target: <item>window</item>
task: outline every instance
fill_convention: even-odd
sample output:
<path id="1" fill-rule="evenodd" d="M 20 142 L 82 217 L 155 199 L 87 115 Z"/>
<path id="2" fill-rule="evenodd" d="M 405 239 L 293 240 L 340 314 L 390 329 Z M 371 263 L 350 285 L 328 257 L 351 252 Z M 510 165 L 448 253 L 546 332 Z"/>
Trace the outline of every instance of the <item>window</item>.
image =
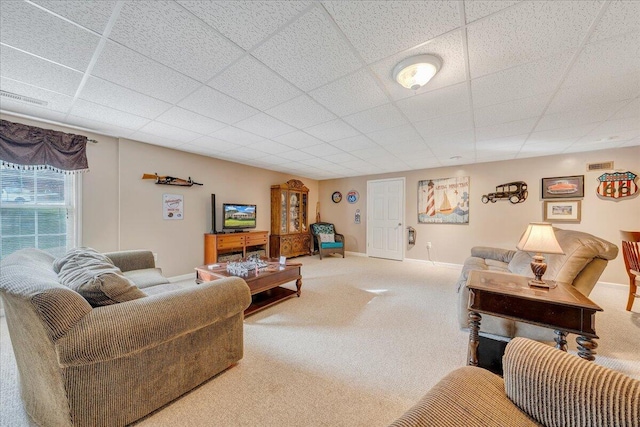
<path id="1" fill-rule="evenodd" d="M 55 256 L 61 256 L 69 249 L 76 246 L 77 232 L 77 197 L 78 177 L 74 174 L 61 174 L 47 169 L 41 170 L 24 170 L 0 167 L 0 259 L 22 248 L 38 248 L 48 252 Z"/>

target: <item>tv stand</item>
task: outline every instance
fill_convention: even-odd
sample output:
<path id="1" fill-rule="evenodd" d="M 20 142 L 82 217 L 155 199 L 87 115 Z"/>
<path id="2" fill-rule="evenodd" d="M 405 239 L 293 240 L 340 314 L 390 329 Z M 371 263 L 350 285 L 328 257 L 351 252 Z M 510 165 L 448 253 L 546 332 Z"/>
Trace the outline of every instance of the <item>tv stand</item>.
<path id="1" fill-rule="evenodd" d="M 264 251 L 264 255 L 267 255 L 268 231 L 248 231 L 238 230 L 233 232 L 227 232 L 223 234 L 212 234 L 208 233 L 204 235 L 205 250 L 204 257 L 204 264 L 211 264 L 219 262 L 220 255 L 237 255 L 238 258 L 245 258 L 250 252 L 259 251 Z"/>

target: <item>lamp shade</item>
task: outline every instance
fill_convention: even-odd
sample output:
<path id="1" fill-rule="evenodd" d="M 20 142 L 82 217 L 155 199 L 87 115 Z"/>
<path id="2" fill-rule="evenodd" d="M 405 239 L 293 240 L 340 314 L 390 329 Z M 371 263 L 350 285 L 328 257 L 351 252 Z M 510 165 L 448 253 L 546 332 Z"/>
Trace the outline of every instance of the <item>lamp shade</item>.
<path id="1" fill-rule="evenodd" d="M 402 86 L 409 89 L 416 90 L 425 85 L 440 69 L 442 62 L 437 56 L 426 55 L 419 55 L 407 58 L 396 65 L 393 71 L 393 78 Z"/>
<path id="2" fill-rule="evenodd" d="M 564 253 L 555 236 L 553 229 L 552 224 L 548 223 L 530 223 L 527 228 L 516 247 L 520 250 L 528 252 L 544 253 L 549 254 L 564 254 Z"/>

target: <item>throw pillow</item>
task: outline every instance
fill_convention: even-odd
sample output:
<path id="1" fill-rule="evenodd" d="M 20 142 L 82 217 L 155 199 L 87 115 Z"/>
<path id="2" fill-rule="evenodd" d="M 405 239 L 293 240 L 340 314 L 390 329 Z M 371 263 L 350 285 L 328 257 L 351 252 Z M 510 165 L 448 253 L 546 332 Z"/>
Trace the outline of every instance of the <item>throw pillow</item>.
<path id="1" fill-rule="evenodd" d="M 58 274 L 60 282 L 80 294 L 94 307 L 109 305 L 145 297 L 145 293 L 140 290 L 127 278 L 123 275 L 119 268 L 115 267 L 109 258 L 91 248 L 74 248 L 62 257 L 55 260 L 52 267 Z"/>
<path id="2" fill-rule="evenodd" d="M 322 243 L 335 242 L 335 238 L 334 234 L 332 234 L 320 233 L 319 235 Z"/>

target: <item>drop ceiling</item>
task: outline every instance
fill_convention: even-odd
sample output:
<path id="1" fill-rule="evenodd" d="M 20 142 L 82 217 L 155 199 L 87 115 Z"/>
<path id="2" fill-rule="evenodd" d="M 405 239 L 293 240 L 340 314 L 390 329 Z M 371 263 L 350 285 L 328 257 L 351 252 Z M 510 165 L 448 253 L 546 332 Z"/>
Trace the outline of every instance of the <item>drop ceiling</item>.
<path id="1" fill-rule="evenodd" d="M 640 1 L 58 1 L 48 0 L 14 1 L 0 1 L 1 90 L 45 102 L 46 106 L 0 96 L 1 111 L 119 137 L 320 180 L 334 178 L 578 152 L 640 145 Z M 406 57 L 428 53 L 442 58 L 443 66 L 434 79 L 418 91 L 404 89 L 390 77 L 394 66 Z"/>

